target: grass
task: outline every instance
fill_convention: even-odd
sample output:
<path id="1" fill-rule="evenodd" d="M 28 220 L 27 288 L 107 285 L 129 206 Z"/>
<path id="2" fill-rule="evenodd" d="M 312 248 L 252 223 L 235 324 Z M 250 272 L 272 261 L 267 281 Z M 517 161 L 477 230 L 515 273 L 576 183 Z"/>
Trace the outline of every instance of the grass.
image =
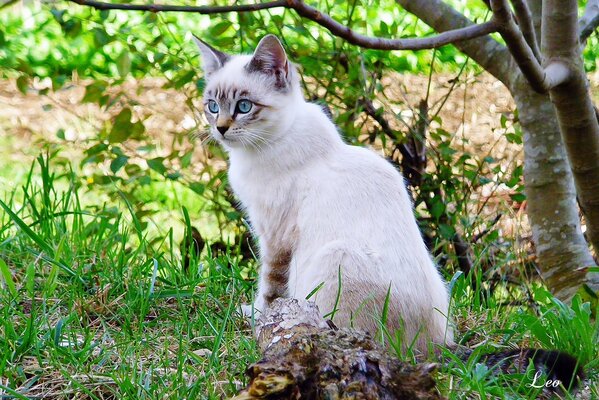
<path id="1" fill-rule="evenodd" d="M 59 174 L 52 171 L 47 158 L 40 155 L 19 192 L 3 193 L 0 229 L 0 253 L 2 278 L 0 330 L 0 393 L 19 397 L 70 398 L 76 394 L 88 398 L 218 398 L 224 393 L 232 393 L 243 378 L 244 368 L 258 357 L 248 326 L 237 314 L 237 306 L 248 299 L 252 285 L 241 277 L 242 267 L 237 261 L 226 256 L 205 259 L 202 264 L 194 263 L 186 272 L 182 268 L 171 228 L 160 242 L 150 240 L 133 214 L 83 209 L 77 177 L 71 172 Z"/>
<path id="2" fill-rule="evenodd" d="M 57 163 L 55 155 L 39 155 L 19 184 L 0 194 L 0 324 L 0 393 L 4 398 L 177 399 L 185 398 L 216 399 L 232 395 L 245 382 L 244 371 L 259 355 L 248 324 L 238 312 L 239 305 L 250 301 L 255 283 L 251 260 L 242 260 L 227 253 L 214 257 L 205 253 L 199 259 L 193 255 L 189 270 L 184 269 L 173 227 L 166 224 L 158 230 L 144 229 L 125 197 L 120 203 L 99 205 L 92 200 L 99 195 L 79 184 L 82 179 L 67 163 Z M 527 282 L 525 287 L 504 285 L 491 296 L 480 281 L 473 287 L 465 277 L 456 275 L 452 282 L 452 310 L 461 342 L 482 352 L 518 345 L 562 349 L 577 355 L 585 365 L 591 382 L 598 382 L 599 327 L 596 310 L 578 298 L 569 306 L 554 299 L 539 283 Z M 476 357 L 463 361 L 446 352 L 448 360 L 438 375 L 439 389 L 451 399 L 474 398 L 536 398 L 540 392 L 527 386 L 531 376 L 505 376 L 476 362 Z M 161 202 L 171 216 L 177 213 L 184 222 L 186 210 L 176 201 Z M 166 183 L 155 187 L 157 192 L 173 189 Z M 508 299 L 518 299 L 524 303 L 503 305 Z M 590 389 L 592 396 L 599 398 L 597 386 Z"/>

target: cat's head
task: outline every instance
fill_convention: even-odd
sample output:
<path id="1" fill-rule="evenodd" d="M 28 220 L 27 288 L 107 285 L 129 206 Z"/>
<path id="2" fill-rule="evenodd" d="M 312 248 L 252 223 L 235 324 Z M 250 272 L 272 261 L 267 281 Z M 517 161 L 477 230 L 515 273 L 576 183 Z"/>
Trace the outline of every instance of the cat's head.
<path id="1" fill-rule="evenodd" d="M 268 147 L 288 129 L 294 118 L 297 102 L 302 100 L 298 76 L 294 66 L 290 63 L 280 42 L 274 35 L 267 35 L 260 42 L 252 55 L 229 55 L 219 51 L 194 36 L 194 40 L 200 49 L 206 85 L 203 99 L 204 109 L 213 137 L 227 148 L 242 148 L 258 150 Z"/>

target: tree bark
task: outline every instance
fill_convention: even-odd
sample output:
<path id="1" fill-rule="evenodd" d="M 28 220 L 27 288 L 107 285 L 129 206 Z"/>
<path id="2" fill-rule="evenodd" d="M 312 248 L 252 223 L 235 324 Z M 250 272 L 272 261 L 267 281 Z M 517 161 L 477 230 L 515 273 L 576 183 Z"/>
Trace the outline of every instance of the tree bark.
<path id="1" fill-rule="evenodd" d="M 532 235 L 535 244 L 541 275 L 556 297 L 563 299 L 570 299 L 585 281 L 585 274 L 580 268 L 594 263 L 581 230 L 576 199 L 576 193 L 568 160 L 560 136 L 560 131 L 553 107 L 547 96 L 534 92 L 521 75 L 512 90 L 519 112 L 519 117 L 524 136 L 523 140 L 525 157 L 524 174 L 526 183 L 525 190 L 528 201 L 527 212 L 531 223 Z"/>
<path id="2" fill-rule="evenodd" d="M 547 0 L 543 1 L 542 48 L 548 66 L 561 65 L 569 72 L 567 82 L 550 89 L 550 96 L 555 108 L 563 140 L 568 154 L 581 208 L 586 221 L 588 237 L 597 252 L 599 249 L 599 123 L 589 94 L 587 77 L 584 69 L 580 47 L 578 29 L 578 4 L 576 0 Z"/>
<path id="3" fill-rule="evenodd" d="M 262 360 L 250 366 L 246 372 L 250 379 L 249 385 L 231 400 L 322 399 L 372 399 L 435 400 L 443 398 L 437 392 L 431 373 L 436 368 L 436 364 L 411 365 L 402 363 L 388 356 L 388 350 L 382 349 L 367 334 L 347 329 L 336 329 L 321 318 L 318 309 L 312 302 L 278 298 L 264 314 L 257 319 L 256 334 L 263 356 Z"/>
<path id="4" fill-rule="evenodd" d="M 529 200 L 527 209 L 541 275 L 557 298 L 569 299 L 584 282 L 591 278 L 591 286 L 595 291 L 598 287 L 592 280 L 592 277 L 586 276 L 581 267 L 595 265 L 580 226 L 580 220 L 577 212 L 576 193 L 555 110 L 548 95 L 535 93 L 520 72 L 509 52 L 506 48 L 488 36 L 456 44 L 457 47 L 507 86 L 516 102 L 524 136 L 526 193 Z M 440 0 L 396 0 L 404 8 L 437 31 L 466 26 L 473 23 L 460 13 Z M 528 0 L 529 8 L 537 37 L 541 37 L 541 0 Z"/>

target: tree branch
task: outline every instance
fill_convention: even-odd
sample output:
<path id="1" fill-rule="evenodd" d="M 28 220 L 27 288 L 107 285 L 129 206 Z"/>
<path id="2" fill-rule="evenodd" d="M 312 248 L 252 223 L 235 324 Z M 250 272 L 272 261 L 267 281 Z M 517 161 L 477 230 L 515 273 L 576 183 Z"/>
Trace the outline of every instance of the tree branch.
<path id="1" fill-rule="evenodd" d="M 394 39 L 367 36 L 358 33 L 346 26 L 336 21 L 328 15 L 308 5 L 302 0 L 280 0 L 263 3 L 226 6 L 183 6 L 152 4 L 128 4 L 110 3 L 93 0 L 67 0 L 78 4 L 102 10 L 116 9 L 121 10 L 131 10 L 155 12 L 166 12 L 170 11 L 183 12 L 191 12 L 203 14 L 217 14 L 231 12 L 247 12 L 275 8 L 282 8 L 293 9 L 297 14 L 318 24 L 327 29 L 334 35 L 344 39 L 352 44 L 365 48 L 384 50 L 415 50 L 435 48 L 453 43 L 480 37 L 497 31 L 498 27 L 495 21 L 491 21 L 447 31 L 434 36 L 422 38 Z"/>
<path id="2" fill-rule="evenodd" d="M 452 43 L 475 38 L 497 31 L 498 27 L 494 21 L 487 22 L 485 23 L 447 31 L 431 37 L 408 39 L 395 39 L 375 38 L 366 36 L 359 34 L 342 24 L 334 20 L 328 15 L 321 12 L 299 0 L 288 0 L 288 7 L 293 9 L 301 16 L 311 20 L 326 28 L 333 34 L 343 38 L 351 43 L 362 47 L 383 50 L 417 50 L 422 49 L 435 48 Z"/>
<path id="3" fill-rule="evenodd" d="M 518 25 L 525 39 L 538 62 L 542 62 L 541 54 L 538 45 L 538 43 L 535 32 L 532 19 L 531 12 L 526 1 L 524 0 L 511 0 L 513 5 Z"/>
<path id="4" fill-rule="evenodd" d="M 526 4 L 521 0 L 511 0 L 515 4 L 521 3 L 517 7 L 526 8 L 519 11 L 519 14 L 528 13 L 528 17 L 521 17 L 524 19 L 528 18 L 529 21 L 524 23 L 519 26 L 515 22 L 508 4 L 507 0 L 490 0 L 490 4 L 493 12 L 493 17 L 497 22 L 499 32 L 504 39 L 515 61 L 519 67 L 523 75 L 534 90 L 539 93 L 544 93 L 573 79 L 574 75 L 570 66 L 557 58 L 552 58 L 546 68 L 542 67 L 533 47 L 537 47 L 532 20 Z M 533 36 L 528 40 L 524 36 L 528 34 Z M 535 40 L 532 47 L 529 40 Z"/>
<path id="5" fill-rule="evenodd" d="M 490 3 L 493 14 L 493 18 L 498 21 L 499 31 L 517 64 L 533 89 L 540 93 L 546 92 L 545 73 L 543 69 L 514 20 L 510 9 L 507 0 L 491 0 Z"/>
<path id="6" fill-rule="evenodd" d="M 588 0 L 585 9 L 583 16 L 579 19 L 579 39 L 581 43 L 584 43 L 587 39 L 599 25 L 599 0 Z"/>
<path id="7" fill-rule="evenodd" d="M 117 10 L 158 12 L 186 12 L 204 14 L 215 14 L 233 12 L 249 12 L 281 7 L 286 7 L 288 1 L 284 0 L 279 0 L 263 3 L 234 5 L 230 6 L 185 6 L 173 5 L 151 4 L 130 4 L 110 3 L 93 0 L 67 0 L 82 5 L 92 7 L 99 10 Z"/>
<path id="8" fill-rule="evenodd" d="M 468 41 L 464 41 L 456 44 L 457 49 L 458 48 L 495 77 L 509 87 L 511 83 L 510 56 L 507 48 L 489 36 L 484 36 Z M 396 0 L 406 11 L 410 12 L 436 31 L 441 32 L 447 31 L 474 25 L 474 23 L 452 7 L 440 0 Z"/>

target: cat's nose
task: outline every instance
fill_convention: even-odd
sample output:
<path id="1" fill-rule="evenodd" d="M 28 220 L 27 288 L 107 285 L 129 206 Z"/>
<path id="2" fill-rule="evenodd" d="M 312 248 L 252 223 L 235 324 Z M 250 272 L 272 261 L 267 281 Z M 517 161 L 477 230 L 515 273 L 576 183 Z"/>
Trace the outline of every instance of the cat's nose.
<path id="1" fill-rule="evenodd" d="M 224 135 L 229 128 L 229 126 L 217 126 L 217 130 L 224 136 Z"/>

